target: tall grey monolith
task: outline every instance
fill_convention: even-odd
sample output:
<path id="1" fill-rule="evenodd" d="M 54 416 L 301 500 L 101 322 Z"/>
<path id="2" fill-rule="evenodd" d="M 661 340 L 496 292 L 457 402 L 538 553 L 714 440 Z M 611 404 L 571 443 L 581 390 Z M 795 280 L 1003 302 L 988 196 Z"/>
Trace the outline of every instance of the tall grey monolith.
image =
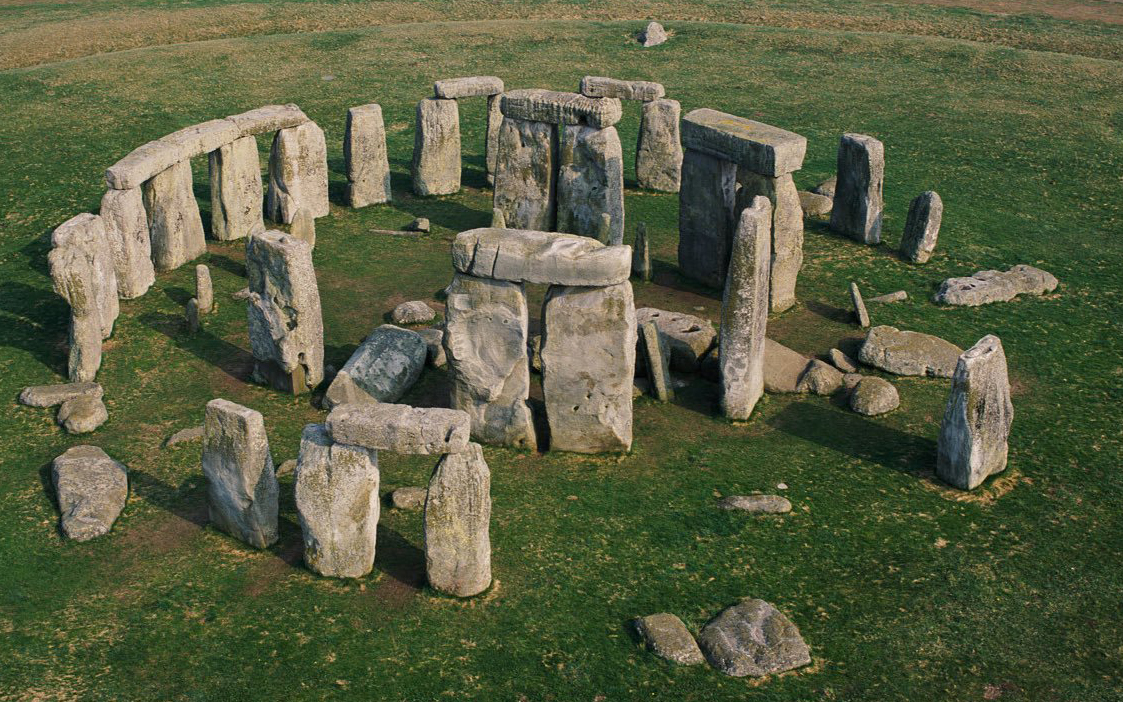
<path id="1" fill-rule="evenodd" d="M 429 482 L 424 513 L 424 546 L 427 578 L 432 587 L 441 592 L 460 597 L 469 597 L 481 593 L 491 585 L 491 551 L 489 530 L 491 513 L 490 472 L 479 444 L 469 442 L 467 451 L 443 455 L 438 463 Z"/>
<path id="2" fill-rule="evenodd" d="M 157 272 L 174 269 L 206 252 L 205 237 L 200 213 L 194 196 L 191 166 L 188 160 L 179 162 L 145 182 L 143 186 L 144 204 L 148 219 L 153 263 Z"/>
<path id="3" fill-rule="evenodd" d="M 314 218 L 327 216 L 330 211 L 328 192 L 328 176 L 326 144 L 323 130 L 314 122 L 306 122 L 297 126 L 277 131 L 272 145 L 269 164 L 269 186 L 266 196 L 266 215 L 276 223 L 290 224 L 298 209 L 306 208 Z"/>
<path id="4" fill-rule="evenodd" d="M 883 183 L 885 164 L 884 145 L 879 140 L 867 135 L 848 133 L 841 137 L 837 157 L 837 182 L 830 222 L 830 229 L 863 243 L 875 245 L 880 242 L 882 222 L 883 196 Z"/>
<path id="5" fill-rule="evenodd" d="M 600 239 L 603 217 L 608 216 L 608 237 L 602 243 L 617 245 L 623 243 L 624 219 L 623 161 L 621 142 L 614 126 L 600 129 L 578 125 L 559 126 L 559 159 L 557 190 L 557 230 Z"/>
<path id="6" fill-rule="evenodd" d="M 446 195 L 458 192 L 461 184 L 461 140 L 458 105 L 455 99 L 427 98 L 419 102 L 416 112 L 415 137 L 412 167 L 413 190 L 418 196 Z"/>
<path id="7" fill-rule="evenodd" d="M 737 166 L 733 162 L 693 150 L 686 150 L 682 165 L 682 177 L 679 195 L 679 233 L 678 258 L 680 267 L 691 277 L 712 287 L 719 287 L 723 284 L 728 263 L 733 228 L 732 213 L 736 204 Z"/>
<path id="8" fill-rule="evenodd" d="M 641 187 L 657 191 L 673 193 L 679 191 L 683 154 L 680 135 L 681 106 L 677 100 L 659 99 L 643 103 L 635 163 L 637 184 Z"/>
<path id="9" fill-rule="evenodd" d="M 748 419 L 764 391 L 764 359 L 765 337 L 769 307 L 772 207 L 767 197 L 758 196 L 742 211 L 734 240 L 722 303 L 719 350 L 719 361 L 722 387 L 721 404 L 724 415 L 733 419 Z"/>
<path id="10" fill-rule="evenodd" d="M 368 104 L 348 109 L 347 113 L 344 146 L 345 164 L 348 182 L 347 191 L 347 200 L 351 207 L 357 208 L 391 201 L 391 185 L 386 143 L 386 136 L 382 110 L 379 104 Z"/>
<path id="11" fill-rule="evenodd" d="M 263 212 L 263 192 L 260 160 L 256 137 L 244 136 L 209 153 L 209 166 L 212 207 L 212 236 L 219 240 L 232 240 L 244 238 L 264 231 Z"/>
<path id="12" fill-rule="evenodd" d="M 936 246 L 942 220 L 943 204 L 939 195 L 933 191 L 926 191 L 913 199 L 909 209 L 900 248 L 901 257 L 915 263 L 924 263 L 928 261 Z"/>
<path id="13" fill-rule="evenodd" d="M 515 229 L 554 231 L 556 217 L 556 184 L 558 149 L 557 126 L 550 124 L 505 117 L 499 130 L 499 142 L 495 178 L 493 207 L 503 211 L 506 226 Z"/>
<path id="14" fill-rule="evenodd" d="M 205 414 L 202 467 L 207 483 L 207 495 L 211 521 L 221 530 L 257 548 L 266 548 L 278 539 L 278 505 L 279 489 L 262 416 L 259 412 L 223 399 L 214 399 L 207 403 Z"/>
<path id="15" fill-rule="evenodd" d="M 155 281 L 155 273 L 151 255 L 151 242 L 141 187 L 125 190 L 108 189 L 102 199 L 99 212 L 104 224 L 116 274 L 119 296 L 123 299 L 132 299 L 142 296 Z"/>

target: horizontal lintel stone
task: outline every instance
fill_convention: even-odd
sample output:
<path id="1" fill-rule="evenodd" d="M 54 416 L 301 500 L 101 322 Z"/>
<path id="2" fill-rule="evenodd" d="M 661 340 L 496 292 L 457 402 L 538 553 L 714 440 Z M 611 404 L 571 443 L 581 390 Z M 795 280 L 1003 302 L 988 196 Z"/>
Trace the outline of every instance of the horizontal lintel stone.
<path id="1" fill-rule="evenodd" d="M 500 107 L 504 116 L 523 120 L 557 124 L 583 124 L 599 128 L 609 127 L 617 123 L 622 115 L 622 106 L 617 98 L 593 98 L 574 93 L 534 89 L 521 89 L 507 92 L 502 95 Z"/>
<path id="2" fill-rule="evenodd" d="M 422 455 L 458 453 L 469 448 L 470 420 L 468 413 L 460 410 L 441 408 L 423 408 L 391 403 L 361 404 L 348 403 L 338 406 L 329 413 L 326 422 L 328 431 L 335 442 L 377 450 L 385 450 L 403 454 L 418 454 Z"/>
<path id="3" fill-rule="evenodd" d="M 434 94 L 436 98 L 452 99 L 495 95 L 504 92 L 504 82 L 497 76 L 473 76 L 439 80 L 434 83 Z"/>
<path id="4" fill-rule="evenodd" d="M 578 235 L 515 229 L 481 228 L 459 233 L 453 244 L 453 265 L 459 272 L 478 277 L 529 283 L 571 286 L 608 286 L 627 282 L 631 271 L 631 247 L 625 245 L 607 246 L 592 238 Z"/>
<path id="5" fill-rule="evenodd" d="M 733 162 L 752 172 L 769 177 L 778 177 L 800 169 L 805 155 L 807 142 L 806 138 L 798 134 L 767 124 L 706 108 L 701 108 L 684 115 L 682 127 L 682 142 L 684 147 Z"/>
<path id="6" fill-rule="evenodd" d="M 665 90 L 663 84 L 647 81 L 632 81 L 596 76 L 584 76 L 580 84 L 580 93 L 588 97 L 601 98 L 615 98 L 648 102 L 659 99 L 665 96 Z"/>

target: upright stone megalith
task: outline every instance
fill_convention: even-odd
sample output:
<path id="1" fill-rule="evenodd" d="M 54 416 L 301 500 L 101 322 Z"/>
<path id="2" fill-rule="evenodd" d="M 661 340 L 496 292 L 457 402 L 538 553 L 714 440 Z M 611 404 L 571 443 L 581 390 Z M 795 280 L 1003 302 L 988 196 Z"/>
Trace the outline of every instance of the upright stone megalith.
<path id="1" fill-rule="evenodd" d="M 444 455 L 439 461 L 429 482 L 424 514 L 424 544 L 427 578 L 432 587 L 441 592 L 460 597 L 474 596 L 486 590 L 492 582 L 489 529 L 491 512 L 490 473 L 479 444 L 469 443 L 466 451 Z"/>
<path id="2" fill-rule="evenodd" d="M 803 214 L 797 189 L 790 173 L 775 178 L 743 171 L 739 175 L 740 190 L 738 196 L 741 204 L 748 205 L 756 196 L 764 196 L 770 200 L 772 217 L 771 227 L 770 308 L 772 312 L 780 312 L 788 309 L 796 303 L 796 285 L 803 258 Z"/>
<path id="3" fill-rule="evenodd" d="M 263 212 L 263 190 L 260 160 L 256 138 L 252 136 L 243 136 L 209 153 L 209 166 L 212 206 L 212 236 L 219 240 L 232 240 L 244 238 L 264 231 Z"/>
<path id="4" fill-rule="evenodd" d="M 555 125 L 504 117 L 499 132 L 499 143 L 495 176 L 493 207 L 503 212 L 506 226 L 515 229 L 550 231 L 554 229 L 556 214 L 556 177 L 559 141 Z"/>
<path id="5" fill-rule="evenodd" d="M 914 263 L 924 263 L 928 261 L 936 246 L 942 220 L 943 204 L 939 195 L 933 191 L 926 191 L 913 199 L 909 209 L 900 248 L 901 257 Z"/>
<path id="6" fill-rule="evenodd" d="M 736 165 L 732 162 L 688 149 L 682 163 L 682 179 L 679 194 L 679 231 L 678 258 L 680 267 L 691 277 L 712 287 L 718 287 L 723 284 L 729 257 L 734 222 L 732 216 L 736 201 Z"/>
<path id="7" fill-rule="evenodd" d="M 487 106 L 485 156 L 486 180 L 488 184 L 494 186 L 499 147 L 499 134 L 503 119 L 501 108 L 501 94 L 494 94 L 487 97 Z"/>
<path id="8" fill-rule="evenodd" d="M 614 127 L 599 129 L 577 125 L 559 127 L 559 166 L 557 192 L 557 230 L 597 238 L 601 231 L 603 215 L 608 215 L 608 228 L 606 244 L 618 245 L 623 243 L 624 219 L 623 161 L 621 142 Z"/>
<path id="9" fill-rule="evenodd" d="M 764 389 L 764 361 L 765 337 L 769 307 L 769 284 L 772 208 L 767 198 L 758 195 L 750 206 L 742 211 L 735 237 L 723 297 L 720 333 L 719 358 L 722 390 L 721 403 L 723 412 L 728 418 L 744 420 L 749 418 Z"/>
<path id="10" fill-rule="evenodd" d="M 348 109 L 344 145 L 344 154 L 348 181 L 347 194 L 348 203 L 355 208 L 391 201 L 391 186 L 386 144 L 386 136 L 382 110 L 379 104 L 368 104 Z"/>
<path id="11" fill-rule="evenodd" d="M 636 154 L 636 177 L 638 186 L 652 190 L 672 193 L 679 192 L 683 154 L 680 135 L 681 106 L 677 100 L 659 99 L 643 104 Z"/>
<path id="12" fill-rule="evenodd" d="M 205 414 L 202 468 L 207 481 L 207 494 L 211 521 L 221 530 L 257 548 L 266 548 L 278 539 L 278 503 L 279 491 L 262 416 L 259 412 L 223 399 L 214 399 L 207 403 Z"/>
<path id="13" fill-rule="evenodd" d="M 1008 439 L 1013 415 L 1006 359 L 1000 338 L 988 334 L 960 356 L 952 380 L 952 385 L 940 430 L 938 445 L 937 475 L 947 483 L 965 490 L 974 489 L 990 476 L 1006 469 L 1008 450 Z"/>
<path id="14" fill-rule="evenodd" d="M 125 190 L 108 189 L 101 200 L 100 215 L 103 220 L 116 274 L 119 296 L 123 299 L 132 299 L 142 296 L 155 281 L 155 273 L 151 255 L 151 242 L 141 187 Z"/>
<path id="15" fill-rule="evenodd" d="M 278 130 L 272 144 L 269 165 L 269 186 L 266 198 L 266 215 L 276 223 L 290 224 L 298 209 L 305 208 L 316 218 L 328 215 L 330 211 L 328 193 L 328 176 L 326 144 L 323 130 L 315 122 L 306 122 L 297 126 Z"/>
<path id="16" fill-rule="evenodd" d="M 829 228 L 841 234 L 870 245 L 879 244 L 881 235 L 883 202 L 883 183 L 885 163 L 884 146 L 879 140 L 867 135 L 848 133 L 841 137 L 837 158 L 837 181 Z"/>
<path id="17" fill-rule="evenodd" d="M 461 182 L 461 142 L 458 103 L 453 99 L 427 98 L 419 102 L 416 113 L 415 137 L 412 167 L 413 190 L 418 195 L 423 196 L 452 194 L 459 191 Z"/>
<path id="18" fill-rule="evenodd" d="M 196 296 L 200 313 L 204 314 L 208 314 L 214 311 L 214 302 L 213 285 L 209 269 L 205 264 L 198 264 L 195 269 L 196 291 Z"/>
<path id="19" fill-rule="evenodd" d="M 184 160 L 159 173 L 143 184 L 144 203 L 150 232 L 152 258 L 156 270 L 161 271 L 175 269 L 206 252 L 205 237 L 200 213 L 194 196 L 191 166 L 189 160 Z"/>

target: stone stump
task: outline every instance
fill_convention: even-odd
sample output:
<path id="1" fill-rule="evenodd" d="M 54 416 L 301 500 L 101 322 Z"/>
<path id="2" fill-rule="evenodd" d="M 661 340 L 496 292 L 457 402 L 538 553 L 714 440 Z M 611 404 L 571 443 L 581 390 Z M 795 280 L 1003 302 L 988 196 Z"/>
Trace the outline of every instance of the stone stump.
<path id="1" fill-rule="evenodd" d="M 215 399 L 206 404 L 202 468 L 207 481 L 207 494 L 211 521 L 221 530 L 257 548 L 266 548 L 278 539 L 278 503 L 279 491 L 262 416 L 259 412 L 223 399 Z"/>
<path id="2" fill-rule="evenodd" d="M 733 162 L 688 149 L 682 161 L 682 178 L 679 193 L 679 233 L 678 258 L 680 267 L 691 277 L 711 287 L 719 287 L 723 285 L 728 264 L 733 228 L 732 213 L 736 204 L 737 169 Z"/>
<path id="3" fill-rule="evenodd" d="M 550 231 L 554 229 L 556 214 L 556 176 L 558 153 L 558 140 L 557 129 L 554 125 L 505 117 L 499 130 L 493 206 L 503 213 L 506 226 L 515 229 Z"/>
<path id="4" fill-rule="evenodd" d="M 151 255 L 151 240 L 141 187 L 125 190 L 108 189 L 101 201 L 100 214 L 105 226 L 108 243 L 111 250 L 117 281 L 119 298 L 132 299 L 142 296 L 155 281 L 155 272 Z"/>
<path id="5" fill-rule="evenodd" d="M 432 587 L 441 592 L 460 597 L 469 597 L 485 591 L 492 583 L 489 526 L 491 513 L 490 472 L 479 445 L 471 442 L 465 452 L 444 455 L 438 463 L 429 483 L 424 512 L 424 545 L 427 578 Z"/>
<path id="6" fill-rule="evenodd" d="M 391 181 L 387 154 L 385 129 L 381 107 L 377 103 L 349 108 L 347 115 L 344 148 L 345 163 L 348 181 L 347 194 L 348 203 L 355 208 L 391 201 Z"/>
<path id="7" fill-rule="evenodd" d="M 420 376 L 428 354 L 426 342 L 418 332 L 387 324 L 374 329 L 359 346 L 336 375 L 324 396 L 323 403 L 328 409 L 345 404 L 394 403 L 410 389 Z"/>
<path id="8" fill-rule="evenodd" d="M 933 191 L 926 191 L 913 199 L 909 209 L 900 248 L 901 257 L 914 263 L 924 263 L 928 261 L 936 246 L 942 219 L 943 204 L 939 195 Z"/>
<path id="9" fill-rule="evenodd" d="M 881 235 L 883 200 L 883 183 L 885 163 L 883 142 L 867 135 L 847 133 L 841 137 L 837 158 L 837 181 L 830 222 L 830 227 L 833 231 L 870 245 L 879 244 Z"/>
<path id="10" fill-rule="evenodd" d="M 325 137 L 322 129 L 313 122 L 306 122 L 298 126 L 278 130 L 272 144 L 269 165 L 269 186 L 266 198 L 266 215 L 276 223 L 290 224 L 298 209 L 305 208 L 316 218 L 328 215 L 330 211 L 328 195 L 328 174 Z"/>
<path id="11" fill-rule="evenodd" d="M 624 218 L 623 166 L 622 147 L 615 127 L 599 129 L 577 125 L 559 127 L 559 170 L 557 180 L 557 230 L 600 239 L 604 215 L 608 217 L 607 237 L 602 243 L 616 245 L 623 244 Z"/>
<path id="12" fill-rule="evenodd" d="M 765 337 L 769 307 L 769 288 L 772 207 L 765 197 L 757 196 L 750 207 L 743 209 L 736 234 L 723 296 L 720 332 L 719 358 L 722 389 L 721 405 L 724 414 L 731 419 L 748 419 L 764 390 L 764 359 Z"/>
<path id="13" fill-rule="evenodd" d="M 219 240 L 233 240 L 247 237 L 263 232 L 265 228 L 263 220 L 263 195 L 261 167 L 256 138 L 252 136 L 244 136 L 211 152 L 209 156 L 209 166 L 212 207 L 212 236 Z"/>
<path id="14" fill-rule="evenodd" d="M 145 182 L 143 186 L 144 204 L 148 219 L 152 258 L 156 270 L 161 271 L 174 269 L 205 253 L 206 247 L 203 227 L 197 203 L 194 196 L 191 166 L 189 160 L 179 162 Z"/>
<path id="15" fill-rule="evenodd" d="M 641 122 L 636 153 L 636 173 L 637 183 L 640 187 L 662 192 L 679 193 L 683 155 L 680 133 L 681 106 L 677 100 L 660 99 L 643 103 Z"/>
<path id="16" fill-rule="evenodd" d="M 416 113 L 415 139 L 412 166 L 413 191 L 420 196 L 453 194 L 459 191 L 461 182 L 461 142 L 458 103 L 453 99 L 427 98 L 419 102 Z"/>
<path id="17" fill-rule="evenodd" d="M 208 314 L 214 311 L 214 301 L 213 286 L 209 269 L 205 264 L 198 264 L 195 269 L 196 291 L 196 297 L 200 313 Z"/>

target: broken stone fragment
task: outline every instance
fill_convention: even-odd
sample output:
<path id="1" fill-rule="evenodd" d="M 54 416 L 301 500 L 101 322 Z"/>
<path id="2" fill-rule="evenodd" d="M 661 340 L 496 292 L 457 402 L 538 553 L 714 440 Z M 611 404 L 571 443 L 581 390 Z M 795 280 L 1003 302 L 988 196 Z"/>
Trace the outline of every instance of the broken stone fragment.
<path id="1" fill-rule="evenodd" d="M 403 396 L 420 376 L 428 354 L 426 343 L 418 332 L 400 328 L 393 325 L 382 325 L 374 330 L 355 351 L 332 381 L 324 397 L 324 404 L 329 409 L 345 403 L 356 403 L 395 402 Z"/>
<path id="2" fill-rule="evenodd" d="M 23 389 L 19 397 L 19 402 L 24 405 L 34 407 L 49 407 L 61 404 L 68 400 L 83 396 L 87 396 L 101 399 L 104 390 L 100 384 L 93 382 L 72 383 L 32 386 Z"/>
<path id="3" fill-rule="evenodd" d="M 394 324 L 418 324 L 430 322 L 436 317 L 436 313 L 426 302 L 417 300 L 402 303 L 395 307 L 391 315 Z"/>
<path id="4" fill-rule="evenodd" d="M 790 501 L 785 498 L 775 495 L 736 495 L 723 498 L 717 502 L 718 509 L 729 510 L 736 510 L 754 513 L 779 514 L 790 512 L 792 507 Z"/>
<path id="5" fill-rule="evenodd" d="M 841 137 L 837 158 L 837 182 L 831 215 L 830 226 L 832 230 L 860 242 L 872 245 L 878 244 L 881 238 L 883 199 L 883 183 L 885 166 L 884 145 L 876 139 L 867 135 L 847 133 Z"/>
<path id="6" fill-rule="evenodd" d="M 854 309 L 855 317 L 858 322 L 860 327 L 865 328 L 870 327 L 870 319 L 860 291 L 856 283 L 852 281 L 849 285 L 849 290 L 852 304 Z"/>
<path id="7" fill-rule="evenodd" d="M 886 413 L 897 408 L 900 403 L 898 391 L 892 384 L 881 378 L 868 376 L 861 378 L 851 392 L 849 402 L 851 409 L 860 414 L 868 416 L 874 416 Z"/>
<path id="8" fill-rule="evenodd" d="M 665 30 L 661 24 L 652 20 L 639 35 L 637 39 L 641 44 L 645 48 L 659 45 L 666 42 L 668 38 Z"/>
<path id="9" fill-rule="evenodd" d="M 99 447 L 87 445 L 73 446 L 55 459 L 52 464 L 52 478 L 61 514 L 60 526 L 66 536 L 77 541 L 87 541 L 107 533 L 123 509 L 128 495 L 127 467 L 111 458 Z"/>
<path id="10" fill-rule="evenodd" d="M 363 405 L 349 404 L 338 406 L 329 413 L 326 422 L 327 430 L 336 442 L 377 450 L 386 450 L 398 453 L 427 455 L 435 454 L 458 453 L 467 449 L 470 429 L 468 414 L 459 410 L 439 408 L 421 408 L 395 404 L 380 403 Z"/>
<path id="11" fill-rule="evenodd" d="M 902 257 L 915 263 L 924 263 L 928 261 L 936 246 L 943 213 L 943 204 L 939 195 L 933 191 L 926 191 L 918 196 L 911 202 L 900 247 L 900 252 Z"/>
<path id="12" fill-rule="evenodd" d="M 108 411 L 101 398 L 89 395 L 82 395 L 64 401 L 60 406 L 57 417 L 58 422 L 69 434 L 82 434 L 94 431 L 108 420 Z"/>
<path id="13" fill-rule="evenodd" d="M 713 345 L 717 337 L 717 332 L 710 321 L 693 315 L 662 310 L 655 308 L 641 308 L 636 310 L 636 317 L 638 325 L 653 321 L 667 340 L 671 354 L 670 366 L 672 370 L 690 373 L 697 372 L 700 360 Z"/>
<path id="14" fill-rule="evenodd" d="M 846 354 L 837 348 L 832 348 L 828 353 L 831 363 L 837 368 L 844 373 L 856 373 L 858 370 L 856 362 Z"/>
<path id="15" fill-rule="evenodd" d="M 703 664 L 705 660 L 694 638 L 677 616 L 667 613 L 659 613 L 635 619 L 635 627 L 648 649 L 660 657 L 678 664 L 688 665 Z"/>
<path id="16" fill-rule="evenodd" d="M 169 448 L 182 443 L 192 442 L 203 438 L 205 427 L 201 425 L 180 430 L 176 432 L 167 438 L 164 443 L 164 448 Z"/>
<path id="17" fill-rule="evenodd" d="M 724 610 L 703 627 L 698 638 L 698 643 L 706 658 L 713 667 L 725 674 L 738 677 L 749 676 L 759 677 L 800 667 L 811 663 L 809 649 L 794 623 L 772 605 L 762 600 L 747 598 L 737 604 Z"/>
<path id="18" fill-rule="evenodd" d="M 427 492 L 427 488 L 415 487 L 402 487 L 392 491 L 390 496 L 392 505 L 397 509 L 408 510 L 415 510 L 424 508 Z"/>
<path id="19" fill-rule="evenodd" d="M 805 191 L 798 191 L 800 205 L 804 216 L 811 218 L 821 219 L 829 216 L 833 205 L 833 198 L 817 193 Z"/>
<path id="20" fill-rule="evenodd" d="M 901 290 L 871 298 L 869 302 L 874 302 L 883 304 L 899 302 L 908 299 L 907 291 Z"/>
<path id="21" fill-rule="evenodd" d="M 876 326 L 869 331 L 859 353 L 859 360 L 863 363 L 897 375 L 941 377 L 950 378 L 953 374 L 962 349 L 938 337 L 913 331 L 902 331 L 890 326 Z"/>
<path id="22" fill-rule="evenodd" d="M 1028 265 L 1020 264 L 1005 272 L 993 270 L 981 271 L 969 277 L 952 278 L 944 280 L 934 298 L 935 302 L 952 305 L 974 306 L 997 302 L 1009 301 L 1021 294 L 1042 295 L 1053 291 L 1059 283 L 1055 277 L 1046 271 Z"/>

